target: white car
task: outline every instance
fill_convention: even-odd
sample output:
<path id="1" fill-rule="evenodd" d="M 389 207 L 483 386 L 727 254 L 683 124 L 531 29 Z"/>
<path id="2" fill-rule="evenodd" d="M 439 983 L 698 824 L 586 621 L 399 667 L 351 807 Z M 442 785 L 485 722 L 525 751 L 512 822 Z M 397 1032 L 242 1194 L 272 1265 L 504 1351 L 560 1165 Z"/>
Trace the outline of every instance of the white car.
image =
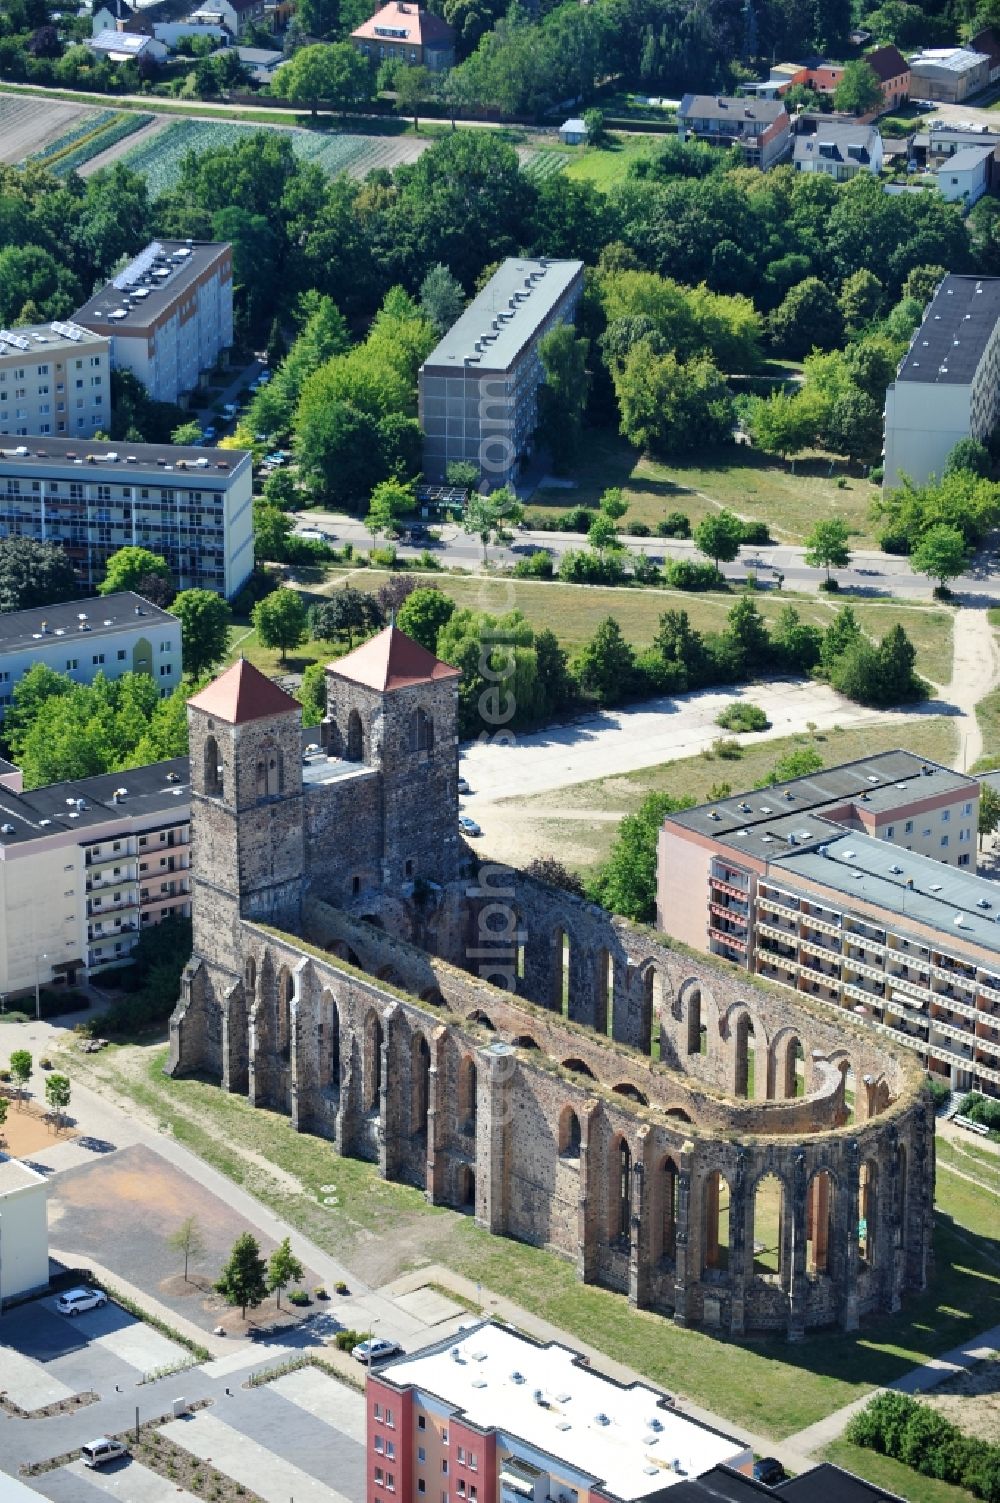
<path id="1" fill-rule="evenodd" d="M 403 1353 L 400 1344 L 387 1338 L 371 1338 L 360 1343 L 352 1349 L 351 1355 L 356 1359 L 366 1365 L 386 1360 L 391 1357 Z"/>
<path id="2" fill-rule="evenodd" d="M 466 779 L 460 776 L 457 783 L 457 789 L 459 793 L 469 795 L 472 791 Z"/>
<path id="3" fill-rule="evenodd" d="M 71 1317 L 92 1309 L 104 1307 L 108 1302 L 108 1295 L 100 1289 L 78 1287 L 65 1292 L 57 1296 L 56 1305 L 58 1312 Z"/>
<path id="4" fill-rule="evenodd" d="M 459 828 L 464 835 L 471 837 L 476 837 L 481 836 L 482 832 L 481 827 L 470 817 L 466 815 L 460 815 L 458 820 Z"/>
<path id="5" fill-rule="evenodd" d="M 128 1447 L 118 1440 L 107 1437 L 101 1437 L 82 1446 L 80 1454 L 84 1465 L 89 1468 L 96 1469 L 110 1462 L 130 1455 Z"/>
<path id="6" fill-rule="evenodd" d="M 320 541 L 325 541 L 325 534 L 317 528 L 307 527 L 293 529 L 293 536 L 304 539 Z"/>

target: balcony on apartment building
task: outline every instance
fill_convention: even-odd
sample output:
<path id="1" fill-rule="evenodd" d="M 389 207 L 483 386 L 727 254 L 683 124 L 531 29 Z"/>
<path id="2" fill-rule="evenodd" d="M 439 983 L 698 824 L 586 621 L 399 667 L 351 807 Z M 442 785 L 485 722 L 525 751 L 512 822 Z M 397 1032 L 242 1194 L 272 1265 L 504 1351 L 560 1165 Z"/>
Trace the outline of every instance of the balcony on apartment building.
<path id="1" fill-rule="evenodd" d="M 98 846 L 85 849 L 85 864 L 87 868 L 96 868 L 116 863 L 121 864 L 130 857 L 134 859 L 137 854 L 136 838 L 132 836 L 115 842 L 117 849 L 112 849 L 105 846 Z"/>

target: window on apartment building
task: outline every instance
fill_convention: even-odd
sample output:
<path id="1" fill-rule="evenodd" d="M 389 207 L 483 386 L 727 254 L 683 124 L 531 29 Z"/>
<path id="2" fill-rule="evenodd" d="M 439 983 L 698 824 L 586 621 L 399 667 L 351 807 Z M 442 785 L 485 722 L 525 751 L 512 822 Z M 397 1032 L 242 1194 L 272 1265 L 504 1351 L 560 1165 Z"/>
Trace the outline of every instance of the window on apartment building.
<path id="1" fill-rule="evenodd" d="M 447 1430 L 443 1430 L 441 1434 L 441 1440 L 443 1445 L 446 1446 L 449 1444 L 449 1435 Z"/>
<path id="2" fill-rule="evenodd" d="M 380 1455 L 384 1453 L 384 1441 L 381 1435 L 376 1434 L 374 1438 L 373 1447 L 375 1452 Z"/>
<path id="3" fill-rule="evenodd" d="M 78 667 L 78 659 L 76 658 L 66 659 L 66 671 L 75 671 Z"/>
<path id="4" fill-rule="evenodd" d="M 463 1447 L 459 1446 L 457 1449 L 457 1460 L 461 1465 L 465 1460 L 465 1453 Z"/>
<path id="5" fill-rule="evenodd" d="M 447 1458 L 446 1460 L 442 1460 L 441 1467 L 443 1475 L 448 1475 L 449 1465 Z"/>
<path id="6" fill-rule="evenodd" d="M 93 655 L 92 660 L 93 665 L 103 665 L 105 661 L 105 654 L 103 653 Z"/>
<path id="7" fill-rule="evenodd" d="M 914 821 L 910 820 L 905 823 L 904 828 L 904 834 L 912 834 L 913 830 L 913 822 Z"/>
<path id="8" fill-rule="evenodd" d="M 48 423 L 41 423 L 40 426 L 40 432 L 43 434 L 47 434 L 51 432 L 51 425 Z"/>
<path id="9" fill-rule="evenodd" d="M 119 649 L 117 652 L 117 661 L 124 661 L 126 658 L 126 651 L 123 649 Z"/>
<path id="10" fill-rule="evenodd" d="M 941 837 L 940 843 L 942 848 L 949 846 L 950 837 L 946 835 Z"/>
<path id="11" fill-rule="evenodd" d="M 458 1479 L 456 1483 L 456 1491 L 459 1497 L 465 1498 L 465 1483 L 463 1479 Z"/>
<path id="12" fill-rule="evenodd" d="M 423 1446 L 417 1448 L 417 1458 L 420 1463 L 426 1461 L 426 1450 Z"/>
<path id="13" fill-rule="evenodd" d="M 417 1490 L 418 1494 L 422 1495 L 426 1493 L 426 1483 L 424 1478 L 418 1478 L 417 1483 Z"/>
<path id="14" fill-rule="evenodd" d="M 393 1411 L 387 1407 L 384 1414 L 385 1424 L 390 1428 L 394 1428 L 394 1424 Z"/>
<path id="15" fill-rule="evenodd" d="M 966 867 L 970 865 L 970 855 L 966 853 L 959 856 L 958 861 L 958 865 L 961 867 Z"/>
<path id="16" fill-rule="evenodd" d="M 159 671 L 160 676 L 172 676 L 172 665 L 168 664 L 161 664 Z"/>
<path id="17" fill-rule="evenodd" d="M 75 367 L 78 371 L 83 368 L 83 361 L 79 359 L 75 361 Z"/>
<path id="18" fill-rule="evenodd" d="M 395 1459 L 395 1451 L 394 1442 L 387 1439 L 385 1447 L 385 1454 L 388 1459 Z"/>
<path id="19" fill-rule="evenodd" d="M 93 401 L 94 407 L 101 407 L 103 400 L 102 396 L 99 394 L 94 397 Z"/>
<path id="20" fill-rule="evenodd" d="M 469 1488 L 469 1495 L 470 1503 L 476 1503 L 477 1497 L 477 1488 L 475 1484 L 471 1484 Z"/>
<path id="21" fill-rule="evenodd" d="M 942 811 L 941 819 L 943 823 L 949 822 L 951 817 L 951 812 L 948 808 Z"/>
<path id="22" fill-rule="evenodd" d="M 932 832 L 931 827 L 925 827 L 922 831 L 922 836 L 926 838 L 931 836 Z"/>
<path id="23" fill-rule="evenodd" d="M 471 1470 L 476 1471 L 478 1468 L 477 1454 L 470 1452 L 468 1458 L 468 1465 Z"/>
<path id="24" fill-rule="evenodd" d="M 98 367 L 101 362 L 101 356 L 92 356 L 90 359 L 90 363 L 92 367 Z"/>
<path id="25" fill-rule="evenodd" d="M 967 843 L 971 838 L 971 830 L 967 828 L 960 830 L 958 838 L 960 843 Z"/>
<path id="26" fill-rule="evenodd" d="M 886 838 L 891 839 L 894 835 L 894 825 L 890 825 L 886 827 Z"/>
<path id="27" fill-rule="evenodd" d="M 83 389 L 84 383 L 82 379 L 77 379 L 75 384 L 77 390 Z"/>
<path id="28" fill-rule="evenodd" d="M 166 653 L 172 651 L 172 644 L 169 642 L 161 642 L 159 649 L 160 653 Z"/>
<path id="29" fill-rule="evenodd" d="M 374 1405 L 373 1413 L 375 1420 L 380 1420 L 382 1416 L 381 1406 L 377 1401 Z"/>
<path id="30" fill-rule="evenodd" d="M 972 811 L 972 802 L 965 802 L 962 807 L 962 813 L 965 817 L 971 815 Z"/>
<path id="31" fill-rule="evenodd" d="M 418 1416 L 417 1425 L 419 1430 L 426 1430 L 426 1417 L 422 1414 Z"/>

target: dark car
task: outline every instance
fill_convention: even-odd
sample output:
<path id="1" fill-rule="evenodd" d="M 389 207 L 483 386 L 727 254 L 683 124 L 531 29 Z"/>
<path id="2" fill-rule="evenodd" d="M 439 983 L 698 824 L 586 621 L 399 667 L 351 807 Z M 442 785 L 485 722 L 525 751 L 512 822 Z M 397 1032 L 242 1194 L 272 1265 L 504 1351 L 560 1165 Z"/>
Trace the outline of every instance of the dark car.
<path id="1" fill-rule="evenodd" d="M 769 1487 L 774 1487 L 787 1479 L 787 1474 L 779 1460 L 774 1457 L 763 1457 L 756 1461 L 753 1468 L 753 1479 Z"/>

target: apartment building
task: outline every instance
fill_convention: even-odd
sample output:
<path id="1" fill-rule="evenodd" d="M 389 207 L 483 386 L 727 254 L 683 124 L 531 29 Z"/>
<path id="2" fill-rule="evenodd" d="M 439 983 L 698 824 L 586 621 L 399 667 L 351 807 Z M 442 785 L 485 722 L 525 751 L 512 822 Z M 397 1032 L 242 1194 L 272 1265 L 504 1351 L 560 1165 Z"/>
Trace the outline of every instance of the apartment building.
<path id="1" fill-rule="evenodd" d="M 369 1372 L 366 1384 L 367 1434 L 366 1503 L 546 1503 L 618 1503 L 619 1499 L 661 1501 L 670 1487 L 724 1465 L 747 1476 L 754 1457 L 744 1443 L 678 1412 L 666 1395 L 640 1383 L 624 1386 L 592 1369 L 583 1356 L 557 1343 L 542 1345 L 515 1331 L 486 1322 Z"/>
<path id="2" fill-rule="evenodd" d="M 166 558 L 179 590 L 199 586 L 231 597 L 241 586 L 253 568 L 252 457 L 247 451 L 192 448 L 164 445 L 83 445 L 69 440 L 43 438 L 12 448 L 0 448 L 0 536 L 21 535 L 60 543 L 72 559 L 84 587 L 94 587 L 102 581 L 108 557 L 125 544 L 145 545 Z"/>
<path id="3" fill-rule="evenodd" d="M 681 139 L 695 139 L 726 148 L 739 145 L 747 164 L 765 171 L 785 160 L 791 148 L 791 129 L 789 117 L 782 103 L 777 99 L 713 96 L 685 94 L 678 111 L 678 129 Z"/>
<path id="4" fill-rule="evenodd" d="M 202 373 L 215 365 L 221 353 L 233 344 L 232 247 L 226 243 L 167 240 L 153 242 L 74 314 L 75 322 L 108 340 L 112 369 L 130 369 L 144 384 L 152 399 L 174 403 L 198 386 Z"/>
<path id="5" fill-rule="evenodd" d="M 512 258 L 507 259 L 426 359 L 419 372 L 419 418 L 423 434 L 424 479 L 437 484 L 446 479 L 447 466 L 454 461 L 472 461 L 493 488 L 514 480 L 525 458 L 531 454 L 538 421 L 538 390 L 545 378 L 537 347 L 541 338 L 557 325 L 574 320 L 583 289 L 583 262 Z"/>
<path id="6" fill-rule="evenodd" d="M 18 682 L 35 664 L 42 664 L 78 683 L 92 683 L 99 673 L 111 680 L 129 673 L 144 673 L 155 680 L 164 699 L 180 684 L 182 665 L 180 620 L 133 592 L 125 591 L 0 615 L 0 721 L 5 716 Z"/>
<path id="7" fill-rule="evenodd" d="M 9 776 L 0 783 L 0 994 L 9 995 L 32 991 L 36 985 L 74 984 L 105 968 L 126 963 L 141 931 L 172 914 L 189 916 L 190 789 L 187 757 L 20 792 Z"/>
<path id="8" fill-rule="evenodd" d="M 933 474 L 940 476 L 953 446 L 965 437 L 986 441 L 1000 415 L 1000 279 L 949 274 L 940 284 L 886 394 L 884 444 L 884 489 L 898 487 L 904 474 L 920 485 Z"/>
<path id="9" fill-rule="evenodd" d="M 954 1088 L 1000 1094 L 1000 890 L 974 873 L 979 786 L 976 780 L 897 750 L 669 816 L 661 829 L 658 847 L 657 923 L 666 933 L 751 972 L 857 1015 L 917 1051 L 926 1067 L 949 1078 Z"/>
<path id="10" fill-rule="evenodd" d="M 73 323 L 56 322 L 0 331 L 0 436 L 58 435 L 89 438 L 100 429 L 109 427 L 111 413 L 109 340 Z"/>

